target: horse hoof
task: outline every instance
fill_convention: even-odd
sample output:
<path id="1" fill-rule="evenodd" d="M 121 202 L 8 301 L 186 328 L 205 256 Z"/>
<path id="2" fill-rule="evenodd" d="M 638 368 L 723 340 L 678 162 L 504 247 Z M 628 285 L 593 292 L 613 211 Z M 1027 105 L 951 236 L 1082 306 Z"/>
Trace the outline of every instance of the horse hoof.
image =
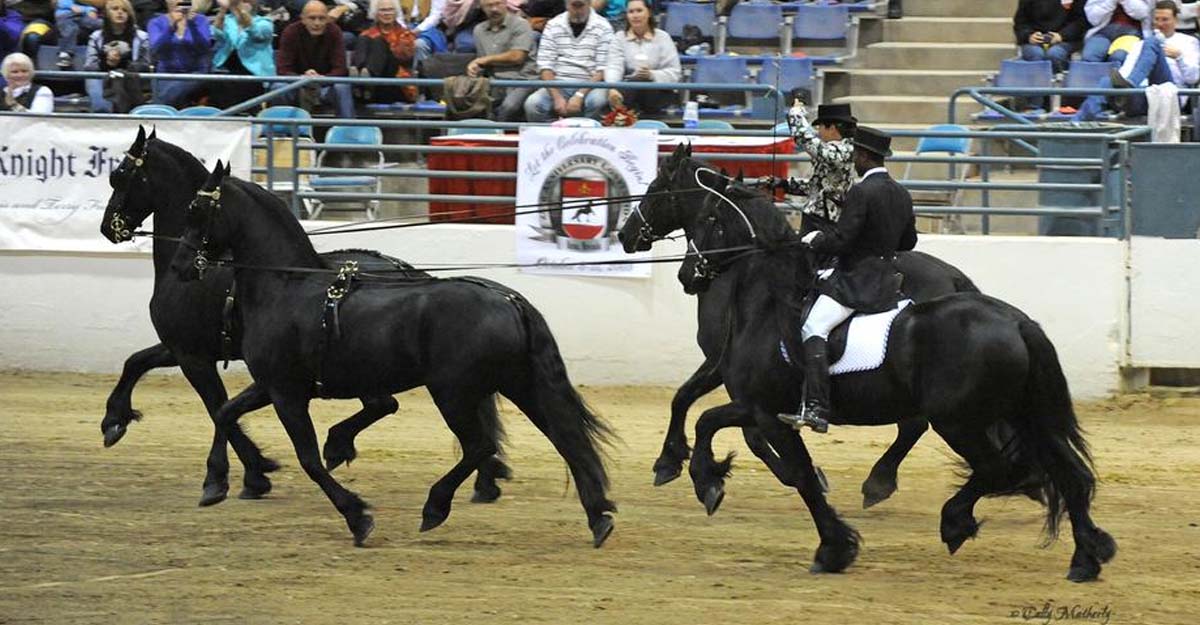
<path id="1" fill-rule="evenodd" d="M 593 548 L 599 548 L 602 546 L 614 529 L 615 525 L 611 516 L 607 515 L 602 515 L 595 524 L 592 529 L 593 533 Z"/>
<path id="2" fill-rule="evenodd" d="M 265 487 L 257 485 L 253 486 L 249 485 L 245 485 L 240 493 L 239 492 L 238 498 L 242 500 L 257 500 L 262 499 L 270 492 L 272 487 L 270 483 L 268 482 Z"/>
<path id="3" fill-rule="evenodd" d="M 499 499 L 501 495 L 501 490 L 497 487 L 494 486 L 490 489 L 476 489 L 474 492 L 470 501 L 473 503 L 480 503 L 482 504 L 493 503 Z"/>
<path id="4" fill-rule="evenodd" d="M 829 572 L 823 564 L 819 562 L 814 562 L 809 569 L 810 574 L 823 574 Z"/>
<path id="5" fill-rule="evenodd" d="M 1096 580 L 1099 575 L 1099 567 L 1072 566 L 1069 571 L 1067 577 L 1068 580 L 1076 583 L 1082 583 Z"/>
<path id="6" fill-rule="evenodd" d="M 427 510 L 423 514 L 423 519 L 419 531 L 424 532 L 434 529 L 444 523 L 448 517 L 448 513 L 444 513 Z"/>
<path id="7" fill-rule="evenodd" d="M 207 507 L 221 502 L 226 499 L 229 487 L 225 484 L 213 484 L 205 487 L 203 491 L 202 496 L 199 502 L 199 507 Z"/>
<path id="8" fill-rule="evenodd" d="M 354 538 L 354 543 L 355 547 L 364 547 L 365 541 L 374 529 L 374 521 L 372 516 L 368 513 L 364 512 L 356 525 L 351 528 Z"/>
<path id="9" fill-rule="evenodd" d="M 947 539 L 946 544 L 950 555 L 954 555 L 965 542 L 968 537 L 966 536 Z"/>
<path id="10" fill-rule="evenodd" d="M 888 499 L 897 489 L 894 482 L 882 484 L 873 480 L 869 479 L 862 485 L 863 503 L 863 508 L 866 509 L 878 504 Z"/>
<path id="11" fill-rule="evenodd" d="M 681 475 L 681 467 L 678 466 L 674 467 L 660 467 L 655 470 L 654 486 L 661 486 L 674 480 Z"/>
<path id="12" fill-rule="evenodd" d="M 704 502 L 708 517 L 714 515 L 723 501 L 725 494 L 724 489 L 716 486 L 710 486 L 705 493 Z"/>
<path id="13" fill-rule="evenodd" d="M 126 426 L 122 424 L 116 424 L 104 430 L 103 434 L 104 440 L 104 447 L 107 448 L 111 447 L 121 440 L 125 434 L 127 430 Z"/>

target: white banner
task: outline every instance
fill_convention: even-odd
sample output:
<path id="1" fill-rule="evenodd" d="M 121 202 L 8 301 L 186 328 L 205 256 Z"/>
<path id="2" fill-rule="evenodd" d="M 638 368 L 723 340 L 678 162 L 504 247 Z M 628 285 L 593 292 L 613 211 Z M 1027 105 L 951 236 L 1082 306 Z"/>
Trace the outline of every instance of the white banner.
<path id="1" fill-rule="evenodd" d="M 87 119 L 23 114 L 0 116 L 0 249 L 117 252 L 151 249 L 151 239 L 143 237 L 138 242 L 112 245 L 99 232 L 101 219 L 111 193 L 109 174 L 119 165 L 136 137 L 139 123 L 146 125 L 148 133 L 152 124 L 134 117 L 127 119 Z M 247 118 L 225 120 L 184 118 L 177 121 L 154 121 L 158 137 L 182 147 L 210 166 L 218 158 L 232 163 L 232 174 L 249 180 L 251 161 L 251 121 Z M 142 227 L 151 228 L 150 219 Z"/>
<path id="2" fill-rule="evenodd" d="M 608 198 L 643 194 L 656 175 L 658 135 L 655 129 L 630 129 L 526 127 L 521 129 L 518 158 L 517 200 L 518 210 L 538 204 L 545 212 L 516 216 L 518 263 L 540 265 L 523 271 L 548 274 L 648 278 L 652 274 L 648 264 L 564 265 L 568 263 L 651 258 L 649 251 L 631 255 L 623 253 L 616 233 L 639 200 L 608 203 Z"/>

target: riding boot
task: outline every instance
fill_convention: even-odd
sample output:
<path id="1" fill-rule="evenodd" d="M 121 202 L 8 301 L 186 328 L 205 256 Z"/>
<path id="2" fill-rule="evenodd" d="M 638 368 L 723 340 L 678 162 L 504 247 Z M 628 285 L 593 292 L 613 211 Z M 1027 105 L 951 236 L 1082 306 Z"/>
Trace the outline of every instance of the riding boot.
<path id="1" fill-rule="evenodd" d="M 903 17 L 902 0 L 889 0 L 887 10 L 887 19 L 897 19 Z"/>
<path id="2" fill-rule="evenodd" d="M 799 430 L 806 426 L 819 433 L 827 433 L 831 411 L 829 396 L 829 375 L 826 339 L 813 336 L 804 342 L 804 366 L 805 372 L 803 405 L 799 414 L 779 413 L 776 418 Z"/>

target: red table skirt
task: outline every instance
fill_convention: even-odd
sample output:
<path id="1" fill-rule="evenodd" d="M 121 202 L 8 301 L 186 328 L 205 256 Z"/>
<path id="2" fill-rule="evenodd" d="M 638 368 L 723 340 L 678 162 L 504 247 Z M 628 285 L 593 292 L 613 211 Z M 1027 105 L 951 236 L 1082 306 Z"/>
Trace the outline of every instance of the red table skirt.
<path id="1" fill-rule="evenodd" d="M 430 221 L 456 221 L 467 220 L 481 223 L 514 224 L 514 205 L 446 202 L 429 202 Z M 433 171 L 516 172 L 517 155 L 507 155 L 459 153 L 438 153 L 428 155 L 427 167 Z M 516 196 L 516 180 L 475 179 L 429 178 L 429 194 L 442 194 L 490 196 Z M 758 145 L 719 145 L 719 137 L 706 137 L 707 144 L 693 144 L 693 153 L 792 154 L 795 144 L 789 136 L 775 142 Z M 788 161 L 737 161 L 705 159 L 734 176 L 740 171 L 748 178 L 771 175 L 779 177 L 787 176 Z M 496 135 L 488 138 L 460 136 L 436 137 L 430 140 L 432 146 L 487 147 L 517 147 L 517 135 Z M 675 143 L 659 143 L 660 153 L 668 153 L 675 149 Z"/>

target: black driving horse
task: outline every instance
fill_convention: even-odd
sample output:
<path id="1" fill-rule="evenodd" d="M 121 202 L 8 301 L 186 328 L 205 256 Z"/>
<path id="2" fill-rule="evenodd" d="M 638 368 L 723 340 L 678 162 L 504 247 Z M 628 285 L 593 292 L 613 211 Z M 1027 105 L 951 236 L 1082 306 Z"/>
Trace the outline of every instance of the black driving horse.
<path id="1" fill-rule="evenodd" d="M 694 220 L 704 202 L 726 187 L 728 179 L 703 161 L 691 158 L 691 144 L 681 144 L 663 162 L 639 206 L 628 218 L 618 234 L 626 253 L 649 250 L 652 244 Z M 677 391 L 671 403 L 671 416 L 660 455 L 654 463 L 655 485 L 667 483 L 678 476 L 689 452 L 685 426 L 686 414 L 693 402 L 722 384 L 719 366 L 723 345 L 723 335 L 706 334 L 702 329 L 697 338 L 706 360 Z M 897 257 L 897 269 L 904 274 L 905 295 L 919 302 L 955 292 L 979 292 L 971 280 L 954 266 L 922 252 L 904 252 Z M 900 463 L 928 428 L 924 419 L 916 418 L 899 422 L 897 438 L 875 464 L 861 487 L 864 509 L 889 498 L 897 490 L 897 473 Z M 727 295 L 709 292 L 699 294 L 698 303 L 701 327 L 717 328 L 726 311 L 724 303 Z M 750 449 L 771 466 L 773 453 L 762 437 L 752 428 L 742 432 Z M 713 285 L 712 289 L 727 288 L 727 284 Z"/>
<path id="2" fill-rule="evenodd" d="M 363 501 L 332 478 L 320 461 L 308 405 L 319 388 L 322 396 L 342 398 L 390 394 L 425 385 L 462 447 L 464 457 L 432 487 L 423 512 L 422 531 L 439 526 L 449 515 L 454 491 L 471 472 L 496 453 L 495 427 L 476 408 L 496 392 L 512 400 L 549 439 L 570 468 L 592 532 L 594 545 L 599 548 L 612 530 L 615 505 L 607 499 L 608 478 L 598 447 L 610 432 L 601 419 L 591 412 L 571 385 L 555 341 L 542 315 L 520 294 L 497 283 L 477 278 L 440 279 L 364 272 L 356 279 L 333 278 L 285 204 L 258 186 L 231 177 L 219 163 L 188 211 L 187 225 L 171 268 L 185 280 L 196 280 L 207 260 L 231 251 L 242 302 L 244 359 L 255 380 L 266 390 L 307 474 L 318 483 L 345 519 L 360 546 L 374 525 Z M 219 427 L 233 422 L 221 417 Z"/>
<path id="3" fill-rule="evenodd" d="M 114 190 L 100 225 L 103 236 L 115 243 L 132 239 L 133 231 L 151 214 L 155 214 L 155 238 L 153 246 L 155 281 L 150 307 L 151 320 L 162 343 L 133 353 L 126 361 L 120 378 L 109 398 L 101 427 L 106 447 L 117 443 L 125 433 L 129 422 L 141 416 L 131 405 L 132 388 L 147 370 L 179 365 L 213 419 L 228 397 L 215 365 L 219 360 L 241 360 L 241 326 L 231 270 L 216 268 L 204 283 L 182 282 L 168 268 L 183 230 L 185 211 L 210 172 L 190 153 L 141 129 L 120 166 L 112 174 L 109 181 Z M 397 401 L 387 394 L 363 398 L 363 410 L 330 428 L 323 451 L 329 470 L 356 457 L 354 437 L 372 423 L 398 409 Z M 236 426 L 229 429 L 229 440 L 245 467 L 245 483 L 241 498 L 261 498 L 272 486 L 265 473 L 277 469 L 276 462 L 263 458 L 254 443 Z M 210 449 L 201 506 L 222 502 L 228 490 L 228 461 L 224 433 L 217 431 Z M 348 250 L 321 255 L 328 266 L 336 266 L 348 260 L 359 262 L 364 269 L 375 267 L 413 271 L 406 263 L 371 252 Z M 495 479 L 508 476 L 508 468 L 494 458 L 480 472 L 475 487 L 475 501 L 493 501 L 501 495 Z M 269 397 L 256 385 L 249 386 L 225 409 L 240 414 L 269 405 Z M 494 401 L 483 402 L 480 411 L 495 411 Z"/>
<path id="4" fill-rule="evenodd" d="M 896 317 L 887 339 L 886 356 L 879 369 L 836 376 L 832 379 L 833 424 L 877 425 L 924 417 L 971 469 L 964 485 L 941 509 L 941 538 L 952 554 L 979 530 L 972 508 L 981 497 L 1037 493 L 1047 506 L 1046 533 L 1054 538 L 1063 514 L 1069 514 L 1075 545 L 1068 576 L 1072 581 L 1094 580 L 1117 549 L 1114 539 L 1090 519 L 1094 480 L 1088 447 L 1075 417 L 1066 380 L 1053 345 L 1038 325 L 1014 306 L 978 293 L 956 293 L 906 307 Z M 725 281 L 732 285 L 721 289 L 726 316 L 714 322 L 724 327 L 700 329 L 727 337 L 720 371 L 733 402 L 704 412 L 697 424 L 697 441 L 689 471 L 701 500 L 720 492 L 729 466 L 712 458 L 712 435 L 723 427 L 757 425 L 788 468 L 815 522 L 821 539 L 813 567 L 814 571 L 841 571 L 851 564 L 858 553 L 858 534 L 841 519 L 823 495 L 809 455 L 799 434 L 777 419 L 776 414 L 793 410 L 801 400 L 803 370 L 784 361 L 780 348 L 789 327 L 799 327 L 790 307 L 797 272 L 815 282 L 814 270 L 790 226 L 768 197 L 736 185 L 706 202 L 695 220 L 684 227 L 695 254 L 686 259 L 678 277 L 688 291 L 702 291 Z"/>

